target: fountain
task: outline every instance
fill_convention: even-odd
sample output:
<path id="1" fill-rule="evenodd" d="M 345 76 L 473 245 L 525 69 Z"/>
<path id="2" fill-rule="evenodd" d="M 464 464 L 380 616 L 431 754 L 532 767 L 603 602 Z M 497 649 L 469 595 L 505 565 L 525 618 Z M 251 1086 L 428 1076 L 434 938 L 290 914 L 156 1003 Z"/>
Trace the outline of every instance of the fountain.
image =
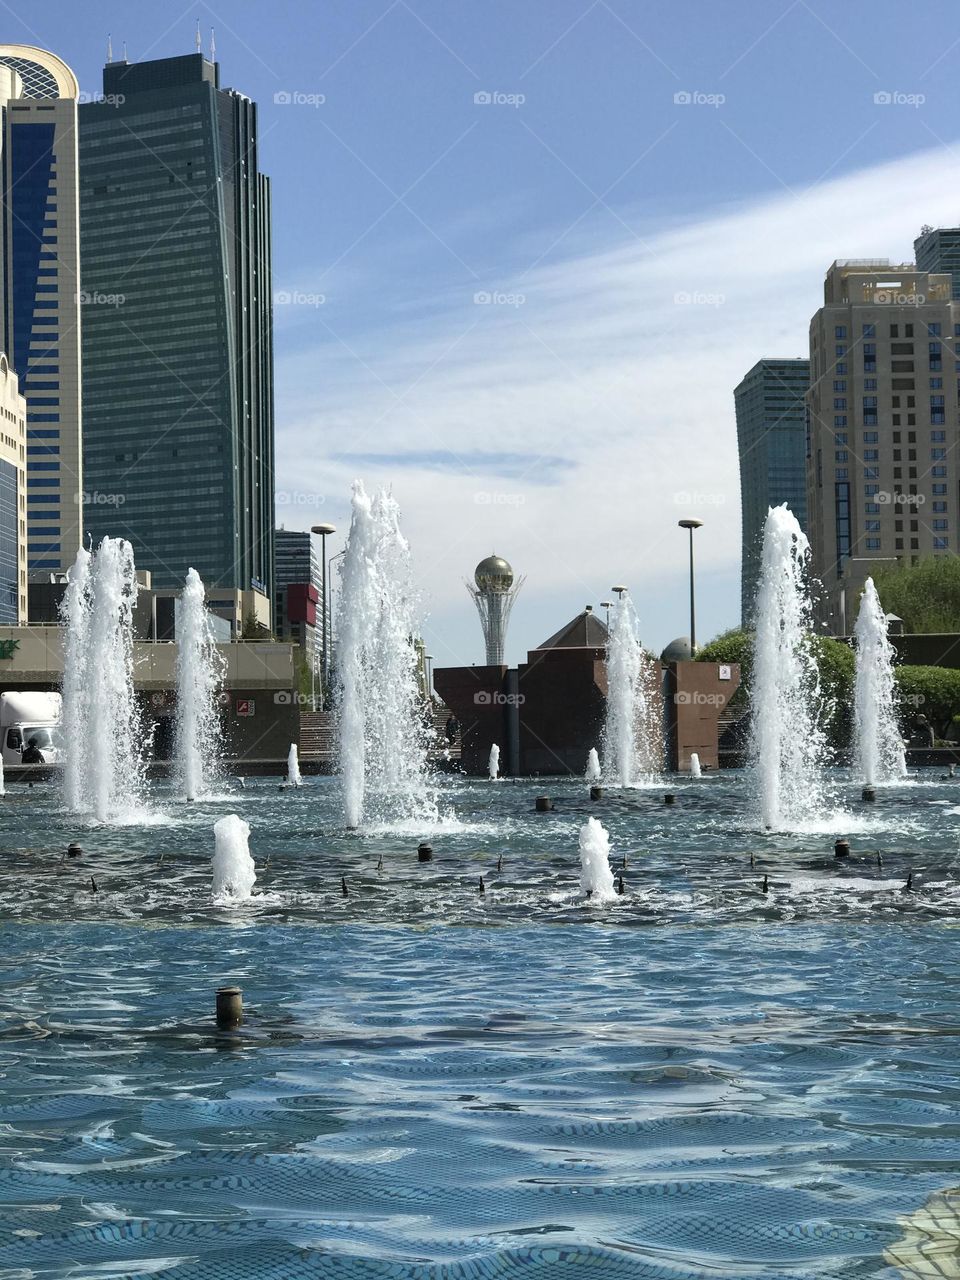
<path id="1" fill-rule="evenodd" d="M 811 644 L 811 612 L 805 577 L 810 545 L 786 504 L 769 510 L 764 529 L 761 572 L 758 587 L 751 697 L 751 765 L 759 789 L 762 826 L 772 830 L 795 829 L 795 825 L 822 812 L 824 800 L 821 766 L 826 740 L 815 715 L 819 700 L 818 672 Z"/>
<path id="2" fill-rule="evenodd" d="M 205 600 L 204 586 L 197 572 L 191 568 L 188 572 L 184 589 L 178 603 L 176 623 L 177 649 L 176 771 L 180 787 L 187 800 L 195 800 L 208 790 L 216 772 L 220 741 L 220 728 L 217 698 L 227 665 L 217 647 Z"/>
<path id="3" fill-rule="evenodd" d="M 141 809 L 143 776 L 143 730 L 133 690 L 133 610 L 138 593 L 132 548 L 127 541 L 105 537 L 95 555 L 80 549 L 71 570 L 61 609 L 65 625 L 63 695 L 64 802 L 71 811 L 92 815 L 103 822 L 128 816 Z"/>
<path id="4" fill-rule="evenodd" d="M 609 835 L 599 820 L 591 817 L 580 829 L 579 844 L 581 867 L 580 881 L 582 892 L 597 900 L 608 900 L 614 897 L 614 877 L 609 864 L 610 844 Z"/>
<path id="5" fill-rule="evenodd" d="M 585 780 L 589 782 L 599 782 L 601 777 L 601 771 L 598 753 L 596 748 L 591 748 L 589 752 L 585 774 Z"/>
<path id="6" fill-rule="evenodd" d="M 637 616 L 629 596 L 622 592 L 613 608 L 607 648 L 607 678 L 608 688 L 603 743 L 603 777 L 609 784 L 628 787 L 659 772 L 662 767 L 661 738 L 654 679 L 650 661 L 640 644 Z"/>
<path id="7" fill-rule="evenodd" d="M 897 721 L 894 670 L 895 651 L 887 635 L 887 621 L 872 578 L 866 578 L 855 628 L 856 666 L 854 712 L 855 726 L 855 767 L 864 785 L 895 782 L 906 776 L 905 752 Z"/>
<path id="8" fill-rule="evenodd" d="M 217 821 L 214 826 L 215 850 L 212 861 L 213 895 L 215 900 L 221 902 L 238 902 L 250 899 L 256 878 L 255 864 L 249 850 L 250 825 L 234 814 L 230 814 Z"/>
<path id="9" fill-rule="evenodd" d="M 702 771 L 698 752 L 691 752 L 689 757 L 690 763 L 690 774 L 692 778 L 698 779 L 702 777 Z"/>
<path id="10" fill-rule="evenodd" d="M 287 786 L 297 788 L 302 786 L 302 779 L 299 766 L 298 753 L 298 748 L 296 743 L 291 743 L 289 748 L 287 760 Z"/>
<path id="11" fill-rule="evenodd" d="M 488 764 L 488 776 L 490 781 L 496 781 L 499 777 L 499 769 L 500 749 L 498 744 L 492 744 L 489 755 Z"/>
<path id="12" fill-rule="evenodd" d="M 351 527 L 340 572 L 342 586 L 338 614 L 338 734 L 344 815 L 347 828 L 358 828 L 363 820 L 437 822 L 438 808 L 427 778 L 427 734 L 422 715 L 423 699 L 419 685 L 409 547 L 399 528 L 399 506 L 385 489 L 370 498 L 358 480 L 353 487 Z"/>

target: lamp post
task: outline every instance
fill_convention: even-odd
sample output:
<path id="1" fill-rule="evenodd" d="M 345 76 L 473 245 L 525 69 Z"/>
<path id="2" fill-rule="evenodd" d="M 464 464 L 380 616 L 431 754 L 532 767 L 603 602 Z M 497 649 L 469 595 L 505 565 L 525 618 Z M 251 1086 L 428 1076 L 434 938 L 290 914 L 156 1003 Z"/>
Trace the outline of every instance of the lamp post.
<path id="1" fill-rule="evenodd" d="M 693 534 L 695 529 L 702 527 L 703 521 L 695 519 L 686 519 L 678 521 L 678 526 L 688 530 L 689 534 L 690 618 L 690 635 L 691 657 L 695 656 L 696 650 L 695 621 L 695 591 Z"/>
<path id="2" fill-rule="evenodd" d="M 605 609 L 605 625 L 609 631 L 610 613 L 610 609 L 612 606 L 612 602 L 608 601 L 601 601 L 601 607 Z"/>
<path id="3" fill-rule="evenodd" d="M 321 692 L 322 700 L 327 686 L 328 676 L 328 626 L 327 603 L 327 563 L 325 547 L 326 537 L 336 532 L 336 527 L 329 523 L 321 523 L 311 527 L 312 534 L 320 536 L 321 540 L 321 657 L 323 678 Z M 311 702 L 312 710 L 316 711 L 315 678 L 316 656 L 315 651 L 311 667 Z"/>
<path id="4" fill-rule="evenodd" d="M 426 678 L 426 687 L 427 701 L 432 702 L 432 671 L 433 655 L 425 654 Z"/>

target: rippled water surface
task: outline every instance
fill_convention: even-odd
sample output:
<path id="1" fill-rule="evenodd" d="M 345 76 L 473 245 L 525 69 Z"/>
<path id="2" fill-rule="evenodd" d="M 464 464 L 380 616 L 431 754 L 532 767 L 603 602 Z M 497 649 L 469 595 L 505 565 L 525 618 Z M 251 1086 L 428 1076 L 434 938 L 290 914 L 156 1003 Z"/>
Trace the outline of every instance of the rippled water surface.
<path id="1" fill-rule="evenodd" d="M 678 804 L 664 807 L 662 787 L 609 795 L 591 806 L 583 783 L 448 783 L 440 829 L 343 834 L 333 782 L 311 779 L 296 793 L 263 779 L 190 807 L 158 788 L 145 823 L 84 829 L 60 813 L 54 791 L 14 789 L 0 809 L 0 1278 L 161 1276 L 166 1280 L 285 1280 L 296 1277 L 810 1277 L 960 1276 L 960 950 L 960 786 L 930 771 L 868 804 L 837 774 L 833 806 L 794 835 L 758 833 L 741 775 L 668 782 Z M 258 896 L 232 910 L 211 903 L 212 823 L 233 810 L 251 823 Z M 624 893 L 606 905 L 585 901 L 579 891 L 578 828 L 590 813 L 607 825 Z M 242 985 L 249 1020 L 237 1033 L 213 1026 L 214 989 L 227 981 Z M 832 841 L 848 835 L 855 854 L 838 863 Z M 555 797 L 551 814 L 532 812 L 539 791 Z M 418 839 L 433 843 L 433 862 L 417 863 Z M 83 843 L 82 859 L 62 857 L 71 838 Z"/>

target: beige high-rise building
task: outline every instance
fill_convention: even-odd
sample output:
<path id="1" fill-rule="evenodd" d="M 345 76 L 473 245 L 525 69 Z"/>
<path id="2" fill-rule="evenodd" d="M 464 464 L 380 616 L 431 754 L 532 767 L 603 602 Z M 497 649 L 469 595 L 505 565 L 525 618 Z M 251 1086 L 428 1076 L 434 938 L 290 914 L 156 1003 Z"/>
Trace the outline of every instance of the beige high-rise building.
<path id="1" fill-rule="evenodd" d="M 0 352 L 0 624 L 26 625 L 28 617 L 26 470 L 26 434 L 27 402 L 19 390 L 18 379 L 4 354 Z"/>
<path id="2" fill-rule="evenodd" d="M 851 632 L 863 583 L 875 567 L 956 553 L 958 549 L 958 377 L 960 362 L 960 302 L 951 301 L 951 275 L 921 272 L 912 264 L 891 265 L 886 259 L 836 261 L 826 274 L 823 306 L 813 317 L 810 328 L 811 385 L 807 397 L 807 514 L 814 576 L 823 582 L 818 615 L 834 635 Z"/>

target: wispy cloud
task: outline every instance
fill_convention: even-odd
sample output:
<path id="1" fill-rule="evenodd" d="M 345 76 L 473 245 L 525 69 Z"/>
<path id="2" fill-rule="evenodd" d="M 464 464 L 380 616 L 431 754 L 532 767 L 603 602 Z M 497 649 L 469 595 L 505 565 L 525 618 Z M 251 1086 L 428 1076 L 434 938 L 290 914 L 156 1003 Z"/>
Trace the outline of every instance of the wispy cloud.
<path id="1" fill-rule="evenodd" d="M 513 619 L 513 654 L 542 638 L 587 602 L 597 602 L 615 580 L 631 583 L 650 643 L 659 644 L 686 630 L 685 546 L 676 519 L 694 513 L 707 523 L 699 539 L 702 637 L 737 621 L 740 536 L 738 472 L 732 389 L 759 357 L 806 355 L 809 319 L 822 299 L 822 277 L 834 258 L 880 256 L 911 261 L 913 238 L 922 223 L 948 223 L 955 218 L 957 166 L 941 149 L 683 223 L 645 229 L 643 244 L 605 222 L 582 226 L 563 243 L 568 256 L 483 292 L 471 281 L 439 298 L 414 326 L 395 316 L 357 342 L 339 331 L 336 307 L 324 307 L 313 347 L 280 360 L 282 398 L 281 483 L 326 494 L 326 516 L 344 509 L 350 481 L 359 467 L 369 485 L 394 480 L 419 570 L 428 590 L 438 662 L 474 659 L 479 649 L 461 579 L 494 543 L 529 579 Z"/>

